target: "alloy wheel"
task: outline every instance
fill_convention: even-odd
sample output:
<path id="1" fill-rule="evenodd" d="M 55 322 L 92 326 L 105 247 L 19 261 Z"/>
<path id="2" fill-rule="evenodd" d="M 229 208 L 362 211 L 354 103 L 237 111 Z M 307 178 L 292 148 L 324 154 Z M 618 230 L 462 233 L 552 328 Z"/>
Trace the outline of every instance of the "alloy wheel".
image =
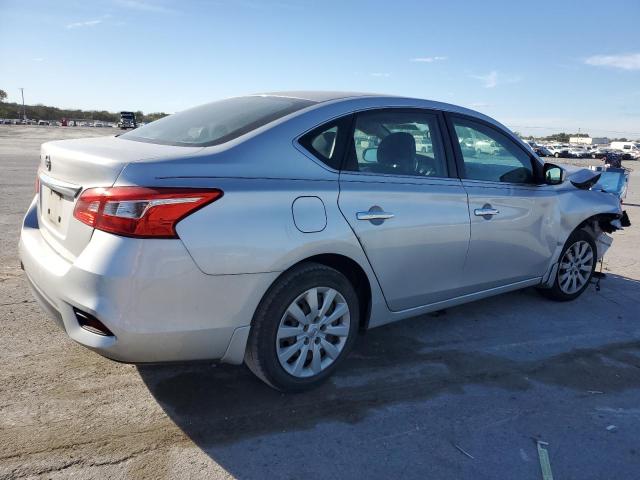
<path id="1" fill-rule="evenodd" d="M 337 290 L 327 287 L 314 287 L 299 295 L 287 308 L 279 324 L 276 337 L 276 351 L 279 362 L 286 372 L 295 377 L 301 378 L 310 377 L 318 374 L 334 363 L 344 348 L 349 334 L 350 324 L 350 314 L 348 305 L 345 299 Z"/>
<path id="2" fill-rule="evenodd" d="M 584 240 L 580 240 L 569 247 L 566 251 L 560 263 L 558 275 L 558 284 L 561 290 L 566 294 L 571 295 L 577 292 L 583 288 L 590 278 L 594 263 L 594 253 L 590 244 Z"/>

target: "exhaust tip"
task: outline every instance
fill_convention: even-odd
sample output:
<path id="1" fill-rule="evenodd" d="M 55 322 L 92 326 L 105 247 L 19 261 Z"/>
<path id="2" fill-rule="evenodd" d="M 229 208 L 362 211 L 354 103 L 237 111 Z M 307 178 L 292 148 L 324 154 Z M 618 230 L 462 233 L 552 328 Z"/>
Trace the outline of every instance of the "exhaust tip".
<path id="1" fill-rule="evenodd" d="M 115 336 L 105 325 L 92 315 L 75 308 L 73 308 L 77 320 L 80 326 L 84 329 L 92 333 L 97 334 L 103 336 Z"/>

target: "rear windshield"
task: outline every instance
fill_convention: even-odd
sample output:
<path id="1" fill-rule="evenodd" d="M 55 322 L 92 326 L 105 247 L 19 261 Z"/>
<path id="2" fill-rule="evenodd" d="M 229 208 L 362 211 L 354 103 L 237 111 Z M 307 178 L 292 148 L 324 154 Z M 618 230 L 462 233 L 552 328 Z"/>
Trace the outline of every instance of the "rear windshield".
<path id="1" fill-rule="evenodd" d="M 312 101 L 292 98 L 269 96 L 247 96 L 227 99 L 210 103 L 168 116 L 121 135 L 121 138 L 152 143 L 181 146 L 208 146 L 222 144 L 289 114 L 316 103 Z"/>

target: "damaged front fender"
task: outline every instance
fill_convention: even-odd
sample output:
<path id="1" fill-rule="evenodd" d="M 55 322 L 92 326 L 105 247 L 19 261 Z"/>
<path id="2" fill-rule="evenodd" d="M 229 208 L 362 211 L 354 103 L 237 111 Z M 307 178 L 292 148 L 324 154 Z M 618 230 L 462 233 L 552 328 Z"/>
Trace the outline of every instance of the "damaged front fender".
<path id="1" fill-rule="evenodd" d="M 620 199 L 615 195 L 604 191 L 587 188 L 579 188 L 567 181 L 558 193 L 558 212 L 559 218 L 558 227 L 557 246 L 549 267 L 542 281 L 542 287 L 551 287 L 555 280 L 560 256 L 566 240 L 574 230 L 583 229 L 589 232 L 596 244 L 598 260 L 601 260 L 612 244 L 613 238 L 608 235 L 630 224 L 628 216 L 621 209 Z M 581 179 L 589 182 L 586 175 Z"/>

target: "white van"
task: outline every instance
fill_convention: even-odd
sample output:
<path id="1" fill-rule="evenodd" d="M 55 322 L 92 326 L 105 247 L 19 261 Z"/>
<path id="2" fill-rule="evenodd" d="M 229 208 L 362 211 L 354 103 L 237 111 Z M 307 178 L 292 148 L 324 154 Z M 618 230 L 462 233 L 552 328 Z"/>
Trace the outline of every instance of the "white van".
<path id="1" fill-rule="evenodd" d="M 633 142 L 626 142 L 619 141 L 615 142 L 611 142 L 610 147 L 612 149 L 622 151 L 624 155 L 628 154 L 632 158 L 636 159 L 640 157 L 640 148 L 637 143 Z"/>

